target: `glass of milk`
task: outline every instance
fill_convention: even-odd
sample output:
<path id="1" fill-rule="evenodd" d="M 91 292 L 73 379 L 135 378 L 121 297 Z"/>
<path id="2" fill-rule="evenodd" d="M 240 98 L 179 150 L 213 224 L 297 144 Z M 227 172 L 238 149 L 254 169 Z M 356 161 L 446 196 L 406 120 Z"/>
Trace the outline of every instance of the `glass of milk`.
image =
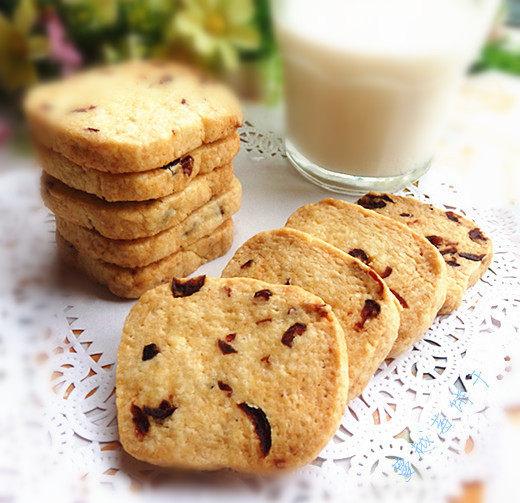
<path id="1" fill-rule="evenodd" d="M 275 28 L 283 60 L 287 127 L 286 146 L 289 159 L 299 172 L 317 184 L 337 192 L 357 194 L 371 190 L 394 191 L 417 179 L 427 171 L 456 91 L 468 66 L 479 50 L 500 0 L 272 0 Z"/>

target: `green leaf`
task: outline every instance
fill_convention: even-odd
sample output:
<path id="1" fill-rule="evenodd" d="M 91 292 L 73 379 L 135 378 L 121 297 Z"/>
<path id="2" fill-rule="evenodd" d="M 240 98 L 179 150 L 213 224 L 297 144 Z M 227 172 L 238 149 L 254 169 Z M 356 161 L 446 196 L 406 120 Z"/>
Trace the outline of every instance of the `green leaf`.
<path id="1" fill-rule="evenodd" d="M 520 75 L 520 47 L 508 45 L 507 39 L 502 41 L 488 43 L 483 49 L 479 60 L 472 67 L 472 72 L 481 71 L 489 69 L 493 69 L 516 75 Z"/>

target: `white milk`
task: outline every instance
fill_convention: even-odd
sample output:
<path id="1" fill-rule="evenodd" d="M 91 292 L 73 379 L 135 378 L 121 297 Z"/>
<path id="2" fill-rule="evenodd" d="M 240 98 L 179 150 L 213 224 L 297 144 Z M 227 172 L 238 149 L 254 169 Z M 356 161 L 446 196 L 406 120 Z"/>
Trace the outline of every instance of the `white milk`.
<path id="1" fill-rule="evenodd" d="M 479 47 L 497 5 L 496 0 L 274 0 L 275 23 L 284 63 L 288 138 L 298 151 L 315 164 L 333 171 L 363 176 L 393 176 L 408 173 L 428 163 L 440 134 L 451 100 L 469 61 Z"/>

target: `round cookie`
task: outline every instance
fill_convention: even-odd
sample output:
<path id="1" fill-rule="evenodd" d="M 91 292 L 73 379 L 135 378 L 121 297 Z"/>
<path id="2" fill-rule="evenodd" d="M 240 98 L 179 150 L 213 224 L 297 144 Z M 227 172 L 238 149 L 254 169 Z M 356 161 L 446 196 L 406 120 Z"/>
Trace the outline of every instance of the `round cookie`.
<path id="1" fill-rule="evenodd" d="M 154 235 L 179 223 L 194 211 L 204 205 L 217 194 L 225 192 L 234 178 L 232 165 L 230 164 L 204 175 L 197 176 L 183 191 L 153 200 L 138 202 L 108 202 L 86 193 L 73 189 L 44 173 L 42 177 L 42 197 L 46 206 L 57 215 L 77 225 L 96 230 L 99 234 L 112 239 L 134 239 Z"/>
<path id="2" fill-rule="evenodd" d="M 239 150 L 240 144 L 238 132 L 212 143 L 204 144 L 193 151 L 163 167 L 143 172 L 114 174 L 83 167 L 69 160 L 62 155 L 38 144 L 35 145 L 38 158 L 43 168 L 48 174 L 61 181 L 70 187 L 95 195 L 107 201 L 142 201 L 159 198 L 182 190 L 199 174 L 204 174 L 231 162 Z"/>
<path id="3" fill-rule="evenodd" d="M 312 461 L 332 437 L 339 426 L 347 396 L 347 354 L 342 330 L 330 307 L 323 304 L 322 299 L 295 286 L 272 285 L 258 280 L 243 278 L 218 279 L 201 276 L 190 280 L 175 280 L 148 292 L 134 306 L 126 320 L 118 353 L 116 392 L 120 441 L 127 452 L 138 459 L 158 465 L 201 470 L 212 470 L 227 467 L 241 472 L 268 474 L 296 468 Z"/>
<path id="4" fill-rule="evenodd" d="M 381 276 L 403 307 L 398 336 L 389 355 L 393 357 L 403 353 L 421 337 L 431 325 L 446 298 L 447 280 L 446 266 L 442 257 L 436 248 L 423 237 L 413 232 L 405 225 L 354 204 L 329 198 L 317 203 L 305 205 L 292 214 L 285 226 L 309 233 L 364 261 Z"/>
<path id="5" fill-rule="evenodd" d="M 184 249 L 194 242 L 203 237 L 210 234 L 225 221 L 239 210 L 241 202 L 241 186 L 239 181 L 235 178 L 226 192 L 215 197 L 192 213 L 184 220 L 178 224 L 155 235 L 134 240 L 115 240 L 107 238 L 95 231 L 74 224 L 60 217 L 56 217 L 57 229 L 63 238 L 69 242 L 80 252 L 91 257 L 124 267 L 142 267 Z"/>
<path id="6" fill-rule="evenodd" d="M 78 251 L 57 232 L 56 239 L 60 256 L 67 264 L 84 273 L 99 283 L 106 286 L 114 295 L 124 298 L 138 298 L 148 290 L 168 281 L 173 277 L 183 277 L 192 273 L 204 264 L 225 254 L 231 246 L 233 241 L 233 221 L 229 219 L 210 235 L 204 237 L 193 243 L 186 248 L 144 267 L 126 268 L 95 259 Z"/>
<path id="7" fill-rule="evenodd" d="M 386 285 L 374 271 L 360 261 L 310 234 L 287 228 L 258 233 L 240 247 L 222 273 L 222 277 L 250 277 L 273 283 L 297 285 L 318 296 L 331 306 L 343 330 L 346 340 L 349 358 L 349 400 L 359 396 L 381 363 L 389 353 L 396 339 L 398 331 L 400 306 Z"/>
<path id="8" fill-rule="evenodd" d="M 460 304 L 465 291 L 471 286 L 475 284 L 488 268 L 492 260 L 493 250 L 491 240 L 482 233 L 475 223 L 451 211 L 446 211 L 436 208 L 430 204 L 423 203 L 414 198 L 370 192 L 358 200 L 357 204 L 381 214 L 406 224 L 411 230 L 425 237 L 439 250 L 447 265 L 447 296 L 439 314 L 446 314 L 455 310 Z"/>
<path id="9" fill-rule="evenodd" d="M 189 68 L 171 62 L 131 61 L 122 64 L 85 71 L 55 82 L 37 86 L 30 91 L 25 100 L 24 107 L 31 133 L 36 141 L 84 167 L 115 173 L 147 171 L 163 166 L 206 143 L 216 141 L 233 133 L 243 120 L 239 101 L 226 87 L 206 80 Z"/>

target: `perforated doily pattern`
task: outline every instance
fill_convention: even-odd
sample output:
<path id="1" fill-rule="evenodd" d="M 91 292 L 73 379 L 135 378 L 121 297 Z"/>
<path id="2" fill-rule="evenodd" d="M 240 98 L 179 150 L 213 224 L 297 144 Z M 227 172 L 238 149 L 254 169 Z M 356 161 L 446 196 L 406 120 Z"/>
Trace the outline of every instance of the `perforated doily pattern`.
<path id="1" fill-rule="evenodd" d="M 38 201 L 37 177 L 33 171 L 3 176 L 1 208 L 5 216 L 0 239 L 3 278 L 0 342 L 0 390 L 13 401 L 0 416 L 0 496 L 22 492 L 30 486 L 57 502 L 57 492 L 91 501 L 106 493 L 124 495 L 128 499 L 152 495 L 158 500 L 175 494 L 178 501 L 189 501 L 194 494 L 207 500 L 270 498 L 277 501 L 319 500 L 341 496 L 343 501 L 358 501 L 381 493 L 408 501 L 428 501 L 429 496 L 436 501 L 456 492 L 464 479 L 493 475 L 494 465 L 486 462 L 500 446 L 501 407 L 515 382 L 507 378 L 512 367 L 518 366 L 520 287 L 520 251 L 517 218 L 509 208 L 481 209 L 465 205 L 463 194 L 453 186 L 428 178 L 402 192 L 465 215 L 477 222 L 494 241 L 494 259 L 489 271 L 466 295 L 462 305 L 454 314 L 437 318 L 430 330 L 410 351 L 395 360 L 385 362 L 360 397 L 349 404 L 337 434 L 313 463 L 296 473 L 272 480 L 244 477 L 228 472 L 174 476 L 126 456 L 118 442 L 114 391 L 117 332 L 110 329 L 111 310 L 129 304 L 106 299 L 101 289 L 87 291 L 65 285 L 69 273 L 54 261 L 53 219 Z M 282 140 L 247 123 L 241 131 L 242 154 L 252 161 L 285 163 Z M 56 285 L 50 278 L 64 279 Z M 467 399 L 456 401 L 464 392 Z"/>

